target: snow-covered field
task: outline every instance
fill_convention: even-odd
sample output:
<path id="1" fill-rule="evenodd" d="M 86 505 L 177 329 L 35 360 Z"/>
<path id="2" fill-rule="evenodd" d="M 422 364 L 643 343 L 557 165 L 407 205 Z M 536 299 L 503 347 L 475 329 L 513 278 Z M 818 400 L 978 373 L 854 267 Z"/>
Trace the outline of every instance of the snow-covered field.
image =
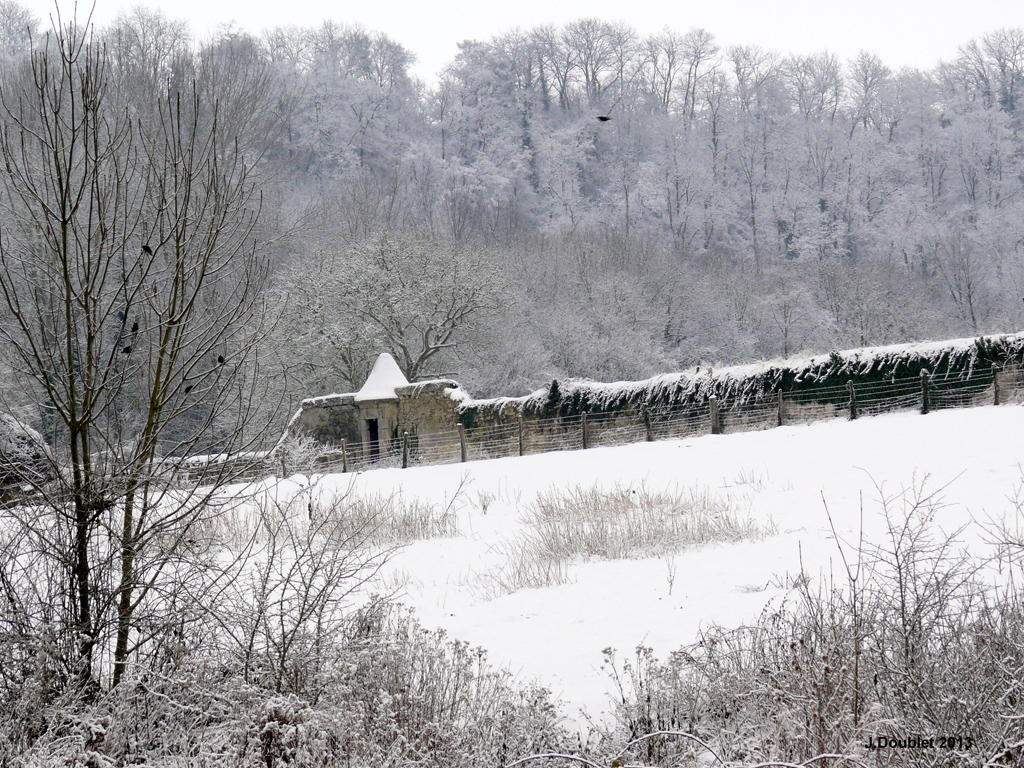
<path id="1" fill-rule="evenodd" d="M 600 717 L 609 707 L 610 678 L 601 669 L 603 648 L 616 648 L 620 659 L 631 656 L 639 643 L 653 648 L 659 657 L 693 641 L 711 622 L 732 627 L 755 618 L 768 602 L 783 599 L 787 574 L 806 573 L 842 579 L 842 565 L 825 508 L 826 504 L 850 557 L 862 531 L 866 541 L 882 544 L 887 529 L 879 500 L 918 488 L 937 493 L 942 504 L 934 520 L 938 530 L 952 532 L 968 524 L 960 538 L 973 554 L 988 553 L 984 523 L 1016 514 L 1013 498 L 1022 482 L 1024 407 L 1002 406 L 936 412 L 891 414 L 852 422 L 841 420 L 752 432 L 451 465 L 326 476 L 319 484 L 361 494 L 399 494 L 458 510 L 459 536 L 412 543 L 395 556 L 382 571 L 381 587 L 415 608 L 424 625 L 445 627 L 451 635 L 487 650 L 490 661 L 506 666 L 521 678 L 538 680 L 560 697 L 567 718 Z M 502 594 L 492 576 L 507 565 L 509 543 L 525 534 L 524 516 L 540 491 L 593 487 L 642 486 L 651 491 L 696 489 L 731 498 L 735 506 L 777 532 L 761 540 L 711 545 L 657 558 L 573 563 L 567 584 Z"/>

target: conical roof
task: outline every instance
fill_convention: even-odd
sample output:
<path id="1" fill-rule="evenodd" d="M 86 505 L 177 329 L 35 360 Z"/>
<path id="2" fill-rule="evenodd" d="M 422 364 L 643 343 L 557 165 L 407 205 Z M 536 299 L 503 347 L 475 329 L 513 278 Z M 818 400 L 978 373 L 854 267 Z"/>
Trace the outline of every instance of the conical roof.
<path id="1" fill-rule="evenodd" d="M 364 385 L 355 396 L 355 402 L 377 401 L 384 400 L 398 400 L 395 388 L 408 385 L 408 381 L 392 356 L 387 353 L 382 353 L 378 357 Z"/>

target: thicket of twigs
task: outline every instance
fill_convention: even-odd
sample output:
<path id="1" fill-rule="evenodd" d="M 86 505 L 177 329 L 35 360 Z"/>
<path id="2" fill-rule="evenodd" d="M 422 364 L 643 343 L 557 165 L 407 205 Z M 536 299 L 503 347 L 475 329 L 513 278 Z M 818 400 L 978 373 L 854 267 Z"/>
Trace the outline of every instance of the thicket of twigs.
<path id="1" fill-rule="evenodd" d="M 18 519 L 4 517 L 0 566 L 0 766 L 218 765 L 223 766 L 423 765 L 450 766 L 498 765 L 531 753 L 564 748 L 568 740 L 547 690 L 515 682 L 507 672 L 489 666 L 483 651 L 420 626 L 411 613 L 384 599 L 366 597 L 371 580 L 405 534 L 394 525 L 412 515 L 432 530 L 449 519 L 450 511 L 429 509 L 394 498 L 374 501 L 344 495 L 337 497 L 310 488 L 289 496 L 239 500 L 239 509 L 223 509 L 224 525 L 210 527 L 159 584 L 139 626 L 149 636 L 119 684 L 87 687 L 74 674 L 75 645 L 64 630 L 47 621 L 48 601 L 61 591 L 31 588 L 31 580 L 54 583 L 38 570 L 37 536 L 18 543 L 12 535 Z"/>
<path id="2" fill-rule="evenodd" d="M 615 737 L 621 740 L 667 731 L 671 733 L 643 740 L 630 753 L 631 760 L 645 765 L 787 765 L 874 766 L 1021 765 L 1024 757 L 1024 605 L 1015 585 L 994 586 L 982 577 L 982 567 L 931 525 L 936 501 L 918 491 L 882 499 L 889 526 L 889 538 L 877 546 L 863 544 L 843 547 L 841 579 L 826 585 L 801 576 L 784 604 L 768 607 L 754 625 L 737 629 L 711 628 L 695 643 L 658 662 L 650 648 L 638 647 L 634 661 L 617 662 L 609 649 L 606 662 L 621 695 Z M 1020 540 L 1000 532 L 1005 553 L 1021 555 Z M 881 739 L 906 741 L 905 745 L 878 748 Z"/>
<path id="3" fill-rule="evenodd" d="M 68 693 L 52 701 L 32 701 L 32 681 L 26 681 L 25 698 L 10 709 L 3 728 L 0 764 L 23 766 L 73 765 L 77 766 L 164 765 L 270 766 L 387 765 L 460 766 L 499 765 L 526 754 L 564 747 L 569 737 L 558 727 L 558 716 L 546 690 L 514 684 L 507 673 L 490 667 L 483 653 L 421 626 L 407 613 L 380 602 L 350 615 L 330 637 L 304 637 L 294 648 L 292 661 L 306 672 L 278 689 L 270 669 L 261 669 L 247 681 L 243 669 L 215 643 L 146 668 L 136 667 L 130 680 L 92 701 Z"/>

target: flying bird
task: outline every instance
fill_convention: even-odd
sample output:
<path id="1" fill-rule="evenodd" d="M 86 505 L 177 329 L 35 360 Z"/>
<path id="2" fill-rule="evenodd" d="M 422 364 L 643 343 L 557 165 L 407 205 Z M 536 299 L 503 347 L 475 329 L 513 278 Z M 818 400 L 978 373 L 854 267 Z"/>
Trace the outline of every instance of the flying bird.
<path id="1" fill-rule="evenodd" d="M 597 118 L 598 121 L 605 122 L 612 120 L 612 117 L 608 115 L 598 115 Z"/>
<path id="2" fill-rule="evenodd" d="M 143 244 L 142 247 L 142 251 L 146 254 L 151 256 L 153 255 L 153 251 L 149 245 L 147 244 Z"/>

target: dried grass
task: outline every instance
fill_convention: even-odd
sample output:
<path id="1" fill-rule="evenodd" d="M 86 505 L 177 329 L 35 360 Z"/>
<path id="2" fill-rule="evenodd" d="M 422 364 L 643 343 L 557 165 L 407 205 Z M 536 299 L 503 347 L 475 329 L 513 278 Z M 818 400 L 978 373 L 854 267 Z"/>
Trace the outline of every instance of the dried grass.
<path id="1" fill-rule="evenodd" d="M 570 566 L 574 560 L 596 558 L 611 560 L 656 557 L 673 554 L 685 549 L 710 543 L 760 539 L 775 532 L 774 524 L 760 525 L 746 513 L 744 500 L 730 494 L 715 493 L 706 488 L 654 491 L 641 486 L 617 486 L 608 491 L 596 486 L 589 488 L 556 489 L 539 494 L 524 520 L 530 526 L 530 533 L 506 547 L 508 563 L 500 572 L 486 575 L 483 580 L 493 595 L 519 590 L 568 583 Z"/>

